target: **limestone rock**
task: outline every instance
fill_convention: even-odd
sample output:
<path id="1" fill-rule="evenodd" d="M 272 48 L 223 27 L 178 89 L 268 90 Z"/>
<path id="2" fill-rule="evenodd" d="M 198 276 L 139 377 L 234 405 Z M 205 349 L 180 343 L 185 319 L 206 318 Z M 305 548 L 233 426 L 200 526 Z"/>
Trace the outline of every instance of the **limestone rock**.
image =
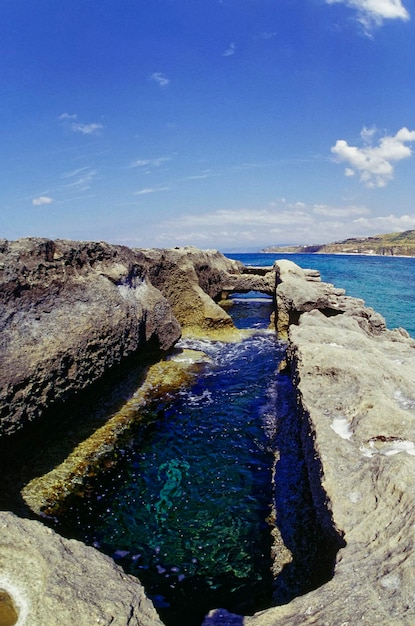
<path id="1" fill-rule="evenodd" d="M 292 262 L 287 260 L 283 260 L 275 263 L 277 277 L 276 298 L 276 327 L 280 337 L 286 337 L 288 328 L 292 324 L 297 324 L 300 316 L 305 312 L 317 309 L 321 311 L 327 316 L 333 316 L 341 314 L 352 315 L 366 332 L 373 333 L 380 333 L 386 329 L 386 325 L 382 316 L 371 308 L 366 307 L 363 300 L 346 296 L 345 290 L 334 287 L 331 283 L 320 282 L 315 272 L 302 269 Z"/>
<path id="2" fill-rule="evenodd" d="M 231 318 L 216 302 L 223 290 L 223 284 L 228 278 L 228 274 L 240 274 L 240 264 L 225 257 L 217 251 L 202 251 L 192 247 L 159 250 L 155 249 L 140 251 L 146 256 L 146 263 L 145 267 L 151 282 L 163 294 L 170 304 L 175 316 L 184 328 L 195 328 L 206 330 L 234 327 Z"/>
<path id="3" fill-rule="evenodd" d="M 334 529 L 343 536 L 346 545 L 338 552 L 333 578 L 323 586 L 282 606 L 277 606 L 240 620 L 247 626 L 297 626 L 301 624 L 337 625 L 342 626 L 363 623 L 385 626 L 409 626 L 415 623 L 415 526 L 415 346 L 415 341 L 399 330 L 392 331 L 369 323 L 374 313 L 351 301 L 350 306 L 339 293 L 339 309 L 344 313 L 329 317 L 318 307 L 299 316 L 298 325 L 292 324 L 289 330 L 288 356 L 298 394 L 298 407 L 303 419 L 303 445 L 309 470 L 309 479 L 317 515 L 330 518 Z M 205 618 L 204 626 L 238 624 L 237 617 L 219 609 Z M 306 277 L 295 269 L 287 278 L 287 283 L 297 288 L 295 281 L 306 282 Z M 333 298 L 333 291 L 325 285 L 328 294 Z M 331 299 L 331 305 L 336 307 L 336 299 Z M 326 496 L 321 498 L 321 485 Z"/>
<path id="4" fill-rule="evenodd" d="M 60 241 L 53 242 L 45 239 L 26 239 L 15 242 L 3 242 L 0 248 L 0 297 L 1 301 L 0 326 L 0 432 L 9 434 L 40 415 L 48 407 L 58 401 L 62 401 L 88 386 L 110 368 L 149 343 L 162 350 L 170 348 L 180 337 L 181 330 L 166 299 L 149 282 L 140 267 L 138 255 L 126 248 L 107 244 Z"/>
<path id="5" fill-rule="evenodd" d="M 18 616 L 18 626 L 97 626 L 162 626 L 161 620 L 137 579 L 124 573 L 111 559 L 77 541 L 64 539 L 38 522 L 19 518 L 10 513 L 0 512 L 0 588 L 12 600 Z"/>
<path id="6" fill-rule="evenodd" d="M 217 303 L 224 291 L 246 291 L 256 288 L 272 294 L 276 273 L 268 272 L 272 279 L 254 273 L 244 276 L 242 264 L 228 259 L 217 251 L 202 251 L 195 248 L 180 248 L 169 250 L 135 250 L 103 243 L 28 238 L 12 242 L 0 240 L 0 436 L 12 434 L 56 404 L 64 402 L 85 388 L 127 357 L 138 353 L 149 345 L 161 351 L 170 349 L 182 334 L 180 324 L 188 331 L 208 331 L 234 328 L 231 318 Z"/>

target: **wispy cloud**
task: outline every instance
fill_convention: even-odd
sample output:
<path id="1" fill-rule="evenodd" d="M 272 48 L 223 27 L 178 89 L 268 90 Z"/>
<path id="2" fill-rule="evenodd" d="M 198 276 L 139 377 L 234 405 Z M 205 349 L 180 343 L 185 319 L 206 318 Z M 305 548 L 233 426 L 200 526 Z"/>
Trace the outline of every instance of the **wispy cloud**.
<path id="1" fill-rule="evenodd" d="M 400 0 L 326 0 L 327 4 L 341 3 L 357 11 L 357 17 L 360 22 L 367 30 L 374 26 L 378 26 L 382 24 L 384 20 L 393 19 L 399 19 L 405 21 L 410 19 L 409 13 Z"/>
<path id="2" fill-rule="evenodd" d="M 282 199 L 271 203 L 266 208 L 250 209 L 220 210 L 179 216 L 173 220 L 157 226 L 158 236 L 157 243 L 165 245 L 185 245 L 194 243 L 210 247 L 213 246 L 225 251 L 236 247 L 240 249 L 255 245 L 259 247 L 267 245 L 287 243 L 323 243 L 359 234 L 362 229 L 358 219 L 369 219 L 370 212 L 365 206 L 333 206 L 317 204 L 310 204 L 300 201 L 290 203 Z"/>
<path id="3" fill-rule="evenodd" d="M 159 192 L 166 191 L 170 188 L 166 187 L 156 187 L 154 188 L 144 188 L 136 192 L 135 191 L 135 195 L 139 195 L 137 196 L 151 194 Z"/>
<path id="4" fill-rule="evenodd" d="M 320 216 L 329 217 L 334 218 L 332 217 L 344 218 L 353 217 L 357 215 L 361 216 L 370 214 L 370 210 L 365 207 L 359 206 L 335 207 L 327 205 L 315 204 L 312 208 L 313 213 Z"/>
<path id="5" fill-rule="evenodd" d="M 70 114 L 66 112 L 64 113 L 63 113 L 57 118 L 60 120 L 73 120 L 77 119 L 77 115 L 76 113 Z"/>
<path id="6" fill-rule="evenodd" d="M 277 34 L 276 32 L 272 32 L 266 31 L 261 33 L 258 35 L 258 39 L 267 40 L 274 38 Z"/>
<path id="7" fill-rule="evenodd" d="M 94 135 L 98 134 L 104 128 L 102 124 L 96 123 L 82 124 L 84 123 L 74 123 L 70 126 L 73 132 L 80 133 L 86 135 Z"/>
<path id="8" fill-rule="evenodd" d="M 335 205 L 308 203 L 301 200 L 290 202 L 281 197 L 261 208 L 251 208 L 227 209 L 204 212 L 196 209 L 191 213 L 176 216 L 167 220 L 160 220 L 159 216 L 147 224 L 147 230 L 140 229 L 140 236 L 149 246 L 172 247 L 178 245 L 197 245 L 203 248 L 214 248 L 224 251 L 257 249 L 270 245 L 296 244 L 300 245 L 321 244 L 342 240 L 350 237 L 374 235 L 394 231 L 398 232 L 415 228 L 415 213 L 400 215 L 391 214 L 381 217 L 372 214 L 368 207 L 351 204 Z M 136 233 L 131 232 L 131 237 L 125 233 L 126 238 L 124 242 L 130 245 L 136 245 Z"/>
<path id="9" fill-rule="evenodd" d="M 209 178 L 213 176 L 215 176 L 216 175 L 208 171 L 200 174 L 192 175 L 187 176 L 184 180 L 199 180 Z"/>
<path id="10" fill-rule="evenodd" d="M 61 176 L 71 182 L 66 183 L 63 187 L 76 189 L 77 192 L 84 191 L 90 189 L 92 183 L 97 174 L 97 170 L 90 167 L 83 167 L 66 173 Z"/>
<path id="11" fill-rule="evenodd" d="M 171 160 L 171 157 L 157 157 L 159 158 L 145 159 L 138 159 L 132 162 L 129 167 L 133 168 L 152 167 L 159 167 L 163 164 Z"/>
<path id="12" fill-rule="evenodd" d="M 62 178 L 72 178 L 78 176 L 82 173 L 86 172 L 87 171 L 91 171 L 91 169 L 88 165 L 84 167 L 78 168 L 74 170 L 62 174 Z"/>
<path id="13" fill-rule="evenodd" d="M 394 168 L 393 163 L 411 157 L 412 151 L 407 144 L 415 141 L 415 132 L 403 127 L 393 136 L 388 135 L 381 138 L 377 146 L 370 145 L 377 130 L 364 128 L 361 132 L 363 147 L 351 146 L 343 139 L 338 140 L 331 150 L 339 162 L 346 162 L 350 166 L 345 169 L 345 175 L 349 177 L 359 173 L 361 182 L 370 188 L 383 187 L 394 178 Z"/>
<path id="14" fill-rule="evenodd" d="M 32 204 L 35 206 L 39 206 L 51 204 L 53 202 L 53 198 L 52 198 L 48 196 L 42 195 L 32 200 Z"/>
<path id="15" fill-rule="evenodd" d="M 163 88 L 168 86 L 170 82 L 170 80 L 164 73 L 160 72 L 155 72 L 150 76 L 150 80 L 156 82 L 160 87 L 164 87 Z"/>
<path id="16" fill-rule="evenodd" d="M 65 112 L 58 116 L 58 120 L 64 122 L 64 126 L 70 128 L 73 132 L 78 133 L 85 135 L 94 135 L 99 134 L 104 127 L 101 123 L 87 123 L 76 122 L 79 116 L 75 113 L 69 113 Z"/>
<path id="17" fill-rule="evenodd" d="M 231 42 L 227 49 L 223 52 L 222 56 L 227 57 L 234 55 L 236 51 L 237 46 L 236 45 L 234 42 Z"/>
<path id="18" fill-rule="evenodd" d="M 397 216 L 393 214 L 369 218 L 362 217 L 354 220 L 354 224 L 359 227 L 363 235 L 393 232 L 400 232 L 411 229 L 415 229 L 415 213 L 411 215 L 406 214 L 401 216 Z"/>

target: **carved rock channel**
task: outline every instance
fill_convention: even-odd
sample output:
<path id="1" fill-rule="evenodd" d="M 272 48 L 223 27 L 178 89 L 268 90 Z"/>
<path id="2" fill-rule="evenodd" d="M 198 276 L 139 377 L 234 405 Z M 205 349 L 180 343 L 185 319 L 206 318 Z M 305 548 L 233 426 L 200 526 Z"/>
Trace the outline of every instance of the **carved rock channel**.
<path id="1" fill-rule="evenodd" d="M 243 624 L 257 626 L 312 624 L 413 624 L 415 620 L 414 578 L 415 446 L 415 343 L 404 330 L 388 330 L 381 316 L 358 300 L 321 281 L 316 273 L 302 270 L 288 261 L 278 262 L 271 271 L 253 272 L 213 251 L 202 252 L 193 248 L 170 250 L 135 250 L 106 244 L 30 239 L 0 243 L 1 351 L 0 442 L 12 457 L 18 437 L 28 431 L 30 423 L 42 422 L 52 408 L 55 413 L 129 358 L 141 360 L 150 347 L 160 360 L 184 332 L 233 334 L 232 320 L 217 303 L 224 294 L 252 290 L 273 294 L 276 303 L 275 326 L 288 340 L 287 360 L 297 392 L 297 409 L 301 419 L 301 434 L 315 510 L 321 524 L 334 542 L 343 537 L 331 580 L 321 587 L 286 604 L 243 618 L 220 609 L 211 612 L 203 624 Z M 159 618 L 137 579 L 126 575 L 113 561 L 79 542 L 62 538 L 39 522 L 0 512 L 0 617 L 5 625 L 36 626 L 111 624 L 161 625 Z"/>

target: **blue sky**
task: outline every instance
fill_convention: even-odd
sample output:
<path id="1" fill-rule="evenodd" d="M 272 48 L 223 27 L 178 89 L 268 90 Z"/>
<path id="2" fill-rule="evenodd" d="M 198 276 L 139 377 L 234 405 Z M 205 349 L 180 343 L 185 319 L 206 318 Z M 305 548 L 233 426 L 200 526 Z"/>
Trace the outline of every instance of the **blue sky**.
<path id="1" fill-rule="evenodd" d="M 27 236 L 107 241 L 138 247 L 165 247 L 189 245 L 226 251 L 259 249 L 265 245 L 289 243 L 320 243 L 355 236 L 415 228 L 415 0 L 150 0 L 2 0 L 0 31 L 0 174 L 0 236 L 10 239 Z"/>

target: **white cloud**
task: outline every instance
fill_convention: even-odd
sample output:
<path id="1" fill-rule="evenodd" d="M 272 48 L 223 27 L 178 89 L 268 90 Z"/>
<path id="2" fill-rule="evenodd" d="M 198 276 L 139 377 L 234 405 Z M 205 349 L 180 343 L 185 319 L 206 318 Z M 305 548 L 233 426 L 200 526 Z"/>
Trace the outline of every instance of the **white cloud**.
<path id="1" fill-rule="evenodd" d="M 199 174 L 191 175 L 187 176 L 184 180 L 188 181 L 193 180 L 199 180 L 217 176 L 217 174 L 215 174 L 209 170 L 207 170 Z"/>
<path id="2" fill-rule="evenodd" d="M 352 176 L 356 173 L 360 173 L 360 179 L 368 188 L 383 187 L 394 178 L 394 168 L 393 163 L 408 158 L 412 155 L 412 149 L 405 144 L 415 141 L 415 132 L 403 127 L 393 136 L 385 136 L 380 139 L 377 146 L 372 146 L 370 142 L 376 132 L 365 128 L 360 133 L 365 145 L 361 147 L 351 146 L 344 140 L 337 140 L 331 151 L 340 162 L 345 162 L 349 164 L 345 171 L 346 176 Z"/>
<path id="3" fill-rule="evenodd" d="M 233 42 L 231 42 L 228 48 L 223 52 L 222 56 L 226 57 L 234 55 L 236 51 L 236 44 Z"/>
<path id="4" fill-rule="evenodd" d="M 76 113 L 70 114 L 66 112 L 64 113 L 63 113 L 57 118 L 60 120 L 73 120 L 77 119 L 77 115 Z"/>
<path id="5" fill-rule="evenodd" d="M 75 113 L 68 113 L 66 112 L 61 114 L 58 118 L 61 121 L 65 123 L 65 126 L 70 128 L 73 132 L 82 134 L 87 135 L 99 134 L 100 130 L 105 127 L 101 124 L 97 123 L 92 123 L 86 124 L 79 122 L 73 121 L 78 119 L 78 115 Z M 69 122 L 73 122 L 70 125 Z"/>
<path id="6" fill-rule="evenodd" d="M 53 199 L 51 197 L 47 196 L 40 196 L 36 198 L 35 197 L 32 201 L 32 204 L 35 206 L 39 206 L 51 204 L 53 201 Z"/>
<path id="7" fill-rule="evenodd" d="M 135 191 L 135 195 L 143 195 L 155 193 L 163 191 L 166 191 L 170 188 L 166 187 L 158 187 L 156 188 L 144 188 L 136 192 Z"/>
<path id="8" fill-rule="evenodd" d="M 87 135 L 98 134 L 99 132 L 103 127 L 103 125 L 98 123 L 83 124 L 81 123 L 72 123 L 71 128 L 74 132 L 78 132 L 82 134 Z"/>
<path id="9" fill-rule="evenodd" d="M 93 169 L 89 167 L 84 167 L 72 171 L 65 174 L 63 174 L 63 178 L 66 178 L 72 181 L 65 184 L 64 187 L 76 189 L 77 192 L 89 190 L 93 180 L 97 174 L 97 170 Z"/>
<path id="10" fill-rule="evenodd" d="M 277 199 L 264 208 L 237 208 L 203 212 L 195 209 L 193 213 L 180 215 L 173 219 L 163 220 L 158 216 L 148 222 L 144 230 L 140 228 L 140 235 L 146 246 L 171 247 L 178 245 L 196 245 L 202 248 L 214 248 L 224 251 L 257 249 L 272 245 L 296 244 L 301 245 L 322 244 L 345 239 L 349 237 L 366 236 L 382 233 L 415 229 L 415 213 L 400 216 L 392 214 L 381 217 L 373 215 L 367 207 L 354 205 L 336 206 L 291 202 L 281 199 Z M 128 245 L 136 245 L 136 233 L 132 232 L 125 241 Z M 153 193 L 149 188 L 142 193 Z M 301 203 L 303 208 L 298 208 Z"/>
<path id="11" fill-rule="evenodd" d="M 157 83 L 160 87 L 166 87 L 170 84 L 170 79 L 168 79 L 164 73 L 160 72 L 154 72 L 150 77 L 150 79 Z"/>
<path id="12" fill-rule="evenodd" d="M 393 232 L 401 232 L 406 230 L 415 229 L 415 214 L 398 216 L 391 214 L 386 216 L 381 216 L 370 218 L 362 217 L 354 220 L 354 224 L 358 227 L 362 234 L 373 234 Z"/>
<path id="13" fill-rule="evenodd" d="M 278 34 L 275 32 L 271 32 L 265 31 L 261 33 L 258 38 L 260 39 L 267 40 L 274 38 Z"/>
<path id="14" fill-rule="evenodd" d="M 139 159 L 131 163 L 130 166 L 131 168 L 152 167 L 160 167 L 162 164 L 167 162 L 171 160 L 171 158 L 169 157 L 158 157 L 160 158 L 146 159 Z"/>
<path id="15" fill-rule="evenodd" d="M 255 246 L 259 249 L 266 245 L 290 243 L 309 244 L 325 243 L 360 233 L 360 225 L 354 223 L 354 218 L 366 216 L 370 213 L 366 207 L 331 207 L 327 205 L 308 205 L 303 202 L 289 202 L 281 200 L 270 203 L 269 208 L 255 209 L 230 209 L 179 216 L 175 220 L 157 224 L 153 233 L 159 232 L 154 245 L 200 245 L 218 248 L 225 251 L 234 248 L 242 249 Z"/>
<path id="16" fill-rule="evenodd" d="M 62 175 L 63 178 L 72 178 L 78 176 L 82 173 L 86 172 L 87 171 L 91 171 L 91 168 L 88 166 L 84 166 L 86 167 L 78 168 L 69 172 L 67 172 L 63 174 Z"/>
<path id="17" fill-rule="evenodd" d="M 358 215 L 360 216 L 369 214 L 371 212 L 365 207 L 358 206 L 336 207 L 329 206 L 327 205 L 315 204 L 312 209 L 314 214 L 327 217 L 331 217 L 346 218 Z"/>
<path id="18" fill-rule="evenodd" d="M 409 13 L 400 0 L 325 0 L 329 4 L 342 3 L 351 8 L 356 10 L 358 15 L 358 19 L 366 29 L 374 25 L 381 25 L 384 20 L 391 19 L 400 19 L 406 21 L 410 18 Z"/>

